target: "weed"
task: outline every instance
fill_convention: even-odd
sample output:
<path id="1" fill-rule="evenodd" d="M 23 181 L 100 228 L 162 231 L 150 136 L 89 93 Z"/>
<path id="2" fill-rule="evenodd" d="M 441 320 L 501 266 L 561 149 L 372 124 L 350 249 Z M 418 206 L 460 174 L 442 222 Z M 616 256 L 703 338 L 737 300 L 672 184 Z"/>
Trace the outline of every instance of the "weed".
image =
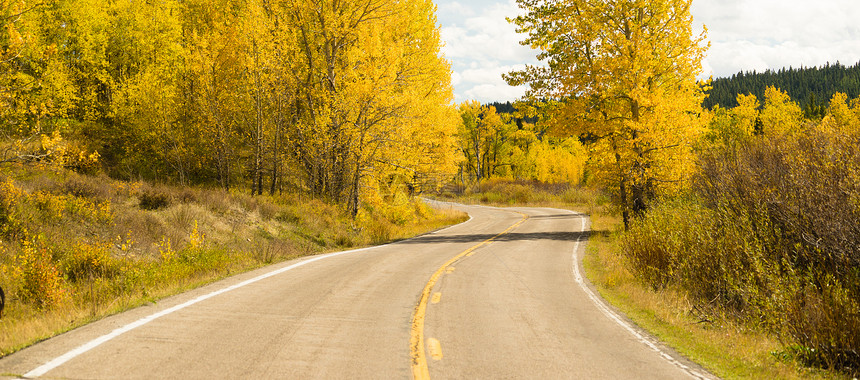
<path id="1" fill-rule="evenodd" d="M 68 280 L 74 282 L 79 282 L 104 277 L 110 277 L 114 275 L 116 271 L 116 266 L 113 258 L 109 255 L 107 244 L 99 244 L 77 243 L 70 253 L 66 255 L 65 261 L 62 266 L 63 272 Z"/>

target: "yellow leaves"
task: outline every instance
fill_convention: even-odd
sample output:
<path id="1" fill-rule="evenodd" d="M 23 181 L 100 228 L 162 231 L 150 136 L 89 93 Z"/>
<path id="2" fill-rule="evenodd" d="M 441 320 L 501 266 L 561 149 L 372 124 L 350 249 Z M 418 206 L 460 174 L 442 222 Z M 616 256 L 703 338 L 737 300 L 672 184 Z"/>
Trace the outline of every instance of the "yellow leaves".
<path id="1" fill-rule="evenodd" d="M 160 259 L 164 262 L 170 262 L 176 259 L 177 255 L 176 251 L 173 249 L 170 238 L 162 237 L 162 240 L 156 243 L 157 251 L 158 249 Z"/>
<path id="2" fill-rule="evenodd" d="M 801 128 L 802 116 L 802 111 L 798 105 L 792 101 L 788 94 L 770 85 L 765 92 L 765 103 L 760 115 L 763 132 L 768 137 L 776 137 L 797 132 Z"/>
<path id="3" fill-rule="evenodd" d="M 136 243 L 131 237 L 132 231 L 129 231 L 125 237 L 117 236 L 114 243 L 116 247 L 120 249 L 121 252 L 129 252 Z"/>
<path id="4" fill-rule="evenodd" d="M 18 279 L 21 287 L 18 291 L 22 301 L 33 304 L 40 309 L 49 309 L 57 306 L 68 298 L 68 290 L 64 280 L 52 257 L 51 252 L 42 244 L 25 240 L 21 244 L 21 249 L 16 258 L 16 265 L 13 269 L 14 277 Z"/>
<path id="5" fill-rule="evenodd" d="M 350 197 L 360 185 L 353 182 L 392 174 L 438 178 L 454 169 L 457 116 L 451 105 L 450 65 L 440 54 L 440 38 L 432 0 L 305 1 L 273 2 L 260 0 L 116 1 L 86 0 L 58 0 L 49 7 L 38 7 L 0 30 L 23 44 L 18 47 L 8 45 L 4 61 L 19 53 L 28 65 L 25 71 L 12 64 L 0 66 L 0 99 L 7 105 L 0 110 L 2 132 L 22 138 L 19 152 L 36 157 L 27 159 L 90 171 L 102 163 L 127 175 L 212 183 L 214 175 L 225 188 L 249 177 L 244 169 L 251 166 L 258 191 L 265 175 L 271 178 L 273 190 L 284 175 L 340 202 Z"/>
<path id="6" fill-rule="evenodd" d="M 198 223 L 196 218 L 193 223 L 193 227 L 191 232 L 189 236 L 189 249 L 197 249 L 202 248 L 205 242 L 205 235 L 199 231 L 198 227 Z"/>
<path id="7" fill-rule="evenodd" d="M 758 117 L 758 112 L 759 104 L 755 96 L 751 94 L 745 95 L 740 93 L 737 97 L 738 106 L 732 109 L 731 111 L 735 118 L 739 130 L 743 131 L 744 134 L 751 136 L 755 133 L 755 124 Z"/>
<path id="8" fill-rule="evenodd" d="M 604 179 L 604 184 L 615 189 L 625 215 L 632 207 L 634 212 L 644 211 L 649 197 L 684 186 L 692 173 L 692 144 L 702 133 L 703 123 L 694 116 L 701 112 L 702 88 L 695 82 L 706 47 L 703 35 L 692 36 L 690 0 L 676 0 L 603 2 L 584 0 L 564 2 L 518 0 L 528 14 L 514 19 L 520 29 L 529 33 L 525 43 L 545 48 L 546 68 L 529 67 L 525 70 L 509 74 L 508 81 L 513 84 L 530 82 L 530 98 L 550 98 L 564 103 L 556 109 L 552 122 L 575 134 L 587 134 L 596 140 L 593 146 L 594 177 Z"/>
<path id="9" fill-rule="evenodd" d="M 569 138 L 558 144 L 552 144 L 547 141 L 539 142 L 529 148 L 528 159 L 533 163 L 534 171 L 532 179 L 546 183 L 568 183 L 572 185 L 579 185 L 582 180 L 586 162 L 588 158 L 588 153 L 577 138 Z"/>
<path id="10" fill-rule="evenodd" d="M 848 96 L 843 93 L 835 93 L 831 98 L 828 110 L 828 114 L 822 122 L 822 125 L 828 126 L 831 130 L 850 135 L 860 132 L 860 106 L 858 106 L 858 99 L 854 99 L 849 107 Z"/>
<path id="11" fill-rule="evenodd" d="M 58 130 L 55 130 L 50 136 L 46 135 L 42 135 L 40 139 L 42 148 L 44 151 L 53 152 L 64 148 L 63 139 Z"/>

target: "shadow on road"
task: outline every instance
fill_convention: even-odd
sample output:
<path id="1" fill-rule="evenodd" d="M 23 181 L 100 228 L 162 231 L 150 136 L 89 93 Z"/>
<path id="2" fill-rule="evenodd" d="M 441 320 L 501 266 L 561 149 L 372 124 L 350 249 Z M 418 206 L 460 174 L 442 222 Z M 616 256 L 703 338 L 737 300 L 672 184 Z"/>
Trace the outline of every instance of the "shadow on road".
<path id="1" fill-rule="evenodd" d="M 522 233 L 512 232 L 496 237 L 494 241 L 499 242 L 522 241 L 552 240 L 563 241 L 571 241 L 586 240 L 591 235 L 589 230 L 584 232 L 551 232 L 529 233 Z M 460 234 L 458 235 L 427 235 L 400 242 L 402 244 L 450 243 L 479 243 L 497 236 L 494 234 Z"/>
<path id="2" fill-rule="evenodd" d="M 561 219 L 578 220 L 581 216 L 574 214 L 551 214 L 553 215 L 548 215 L 530 216 L 529 219 L 532 220 L 546 220 Z"/>

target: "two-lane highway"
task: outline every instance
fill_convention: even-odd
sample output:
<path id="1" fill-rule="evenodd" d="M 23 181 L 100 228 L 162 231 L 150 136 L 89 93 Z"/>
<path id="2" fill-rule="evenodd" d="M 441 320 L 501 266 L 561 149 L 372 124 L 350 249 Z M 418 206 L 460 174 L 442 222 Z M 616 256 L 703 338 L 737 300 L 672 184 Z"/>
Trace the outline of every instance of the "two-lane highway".
<path id="1" fill-rule="evenodd" d="M 96 322 L 31 347 L 0 360 L 0 373 L 7 376 L 81 379 L 186 378 L 344 378 L 403 379 L 412 377 L 453 378 L 688 378 L 707 375 L 702 370 L 651 339 L 603 304 L 580 276 L 587 224 L 585 217 L 568 211 L 536 208 L 504 209 L 457 205 L 472 216 L 468 222 L 421 237 L 384 246 L 299 259 L 230 278 L 187 293 Z"/>

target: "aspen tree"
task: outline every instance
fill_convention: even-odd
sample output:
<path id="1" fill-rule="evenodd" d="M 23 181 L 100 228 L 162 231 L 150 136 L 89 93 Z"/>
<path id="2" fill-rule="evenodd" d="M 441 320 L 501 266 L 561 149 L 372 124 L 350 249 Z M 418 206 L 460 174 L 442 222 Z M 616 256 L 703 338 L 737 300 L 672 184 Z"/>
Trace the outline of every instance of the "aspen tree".
<path id="1" fill-rule="evenodd" d="M 297 89 L 296 104 L 297 124 L 288 131 L 293 153 L 306 172 L 308 186 L 313 194 L 346 204 L 353 216 L 357 212 L 362 178 L 378 178 L 403 170 L 409 178 L 428 167 L 418 152 L 446 156 L 451 144 L 444 141 L 445 136 L 452 134 L 453 118 L 446 116 L 433 121 L 435 116 L 448 115 L 451 96 L 450 68 L 438 51 L 441 45 L 432 2 L 424 0 L 391 1 L 383 0 L 365 0 L 354 2 L 325 0 L 316 2 L 291 1 L 288 5 L 289 17 L 300 53 L 294 57 L 298 63 L 293 71 Z M 422 132 L 436 134 L 435 139 L 415 138 Z M 429 145 L 407 151 L 408 146 L 421 142 Z"/>
<path id="2" fill-rule="evenodd" d="M 594 155 L 591 161 L 594 177 L 606 185 L 614 195 L 628 228 L 631 216 L 641 215 L 647 208 L 649 201 L 659 194 L 685 187 L 693 170 L 691 145 L 703 128 L 696 116 L 700 113 L 703 93 L 695 78 L 701 70 L 701 60 L 706 49 L 703 45 L 704 35 L 694 36 L 692 32 L 691 0 L 517 0 L 526 14 L 512 20 L 518 27 L 519 32 L 528 34 L 523 44 L 542 51 L 537 57 L 545 62 L 545 66 L 531 66 L 504 76 L 511 85 L 530 84 L 527 96 L 533 99 L 546 98 L 562 102 L 555 116 L 555 127 L 575 136 L 587 134 L 596 141 L 590 146 Z"/>

